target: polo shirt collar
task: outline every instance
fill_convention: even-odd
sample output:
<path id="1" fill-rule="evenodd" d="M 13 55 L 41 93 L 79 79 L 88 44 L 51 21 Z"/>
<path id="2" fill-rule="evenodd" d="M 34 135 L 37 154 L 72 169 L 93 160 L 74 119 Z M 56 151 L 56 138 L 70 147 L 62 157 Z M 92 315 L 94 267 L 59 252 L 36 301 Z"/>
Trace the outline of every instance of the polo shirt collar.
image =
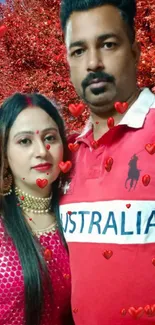
<path id="1" fill-rule="evenodd" d="M 153 103 L 155 109 L 155 95 L 148 89 L 150 88 L 144 88 L 137 99 L 124 116 L 118 125 L 127 125 L 128 127 L 135 128 L 139 128 L 143 127 L 143 126 L 146 116 L 148 113 L 151 107 L 153 108 Z M 82 133 L 81 133 L 77 139 L 77 140 L 86 135 L 92 128 L 92 126 L 93 122 L 91 117 L 90 117 Z"/>

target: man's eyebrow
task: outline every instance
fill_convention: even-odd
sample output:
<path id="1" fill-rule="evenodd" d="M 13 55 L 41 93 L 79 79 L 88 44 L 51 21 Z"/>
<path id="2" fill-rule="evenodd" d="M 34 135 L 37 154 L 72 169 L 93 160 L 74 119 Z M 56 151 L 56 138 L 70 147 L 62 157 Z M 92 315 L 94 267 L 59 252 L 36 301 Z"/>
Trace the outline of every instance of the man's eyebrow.
<path id="1" fill-rule="evenodd" d="M 107 34 L 102 34 L 97 37 L 97 40 L 101 41 L 108 40 L 106 39 L 110 38 L 114 37 L 118 39 L 119 38 L 118 35 L 117 35 L 114 33 L 105 33 Z M 78 47 L 83 46 L 85 45 L 85 41 L 83 40 L 79 40 L 81 41 L 76 41 L 71 43 L 69 47 L 69 49 L 70 49 L 74 47 Z"/>
<path id="2" fill-rule="evenodd" d="M 115 38 L 119 39 L 119 36 L 117 34 L 113 33 L 107 33 L 105 34 L 101 34 L 100 37 L 99 35 L 97 39 L 100 41 L 100 40 L 103 41 L 107 40 L 109 38 Z"/>
<path id="3" fill-rule="evenodd" d="M 31 131 L 20 131 L 22 132 L 17 132 L 19 133 L 15 134 L 14 138 L 20 135 L 24 135 L 22 134 L 27 135 L 25 134 L 32 135 L 36 133 L 32 131 Z M 55 132 L 59 131 L 55 128 L 53 127 L 49 128 L 47 128 L 41 131 L 41 133 L 51 131 L 57 131 Z"/>
<path id="4" fill-rule="evenodd" d="M 72 42 L 69 47 L 69 49 L 70 49 L 74 47 L 79 47 L 84 45 L 86 43 L 83 41 L 74 41 L 76 42 Z"/>

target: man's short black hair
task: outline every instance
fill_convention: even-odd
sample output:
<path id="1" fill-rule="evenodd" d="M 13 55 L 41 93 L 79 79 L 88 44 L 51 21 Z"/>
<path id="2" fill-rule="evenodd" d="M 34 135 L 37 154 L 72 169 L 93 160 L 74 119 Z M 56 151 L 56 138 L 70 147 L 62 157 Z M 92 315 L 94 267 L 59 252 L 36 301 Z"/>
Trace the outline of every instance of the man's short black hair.
<path id="1" fill-rule="evenodd" d="M 135 39 L 135 32 L 134 19 L 136 15 L 136 0 L 62 0 L 61 3 L 60 15 L 62 30 L 63 28 L 64 33 L 66 32 L 66 28 L 67 22 L 73 12 L 78 11 L 84 11 L 98 7 L 105 5 L 112 5 L 116 7 L 120 12 L 124 21 L 126 22 L 127 26 L 127 31 L 130 41 L 133 43 Z"/>

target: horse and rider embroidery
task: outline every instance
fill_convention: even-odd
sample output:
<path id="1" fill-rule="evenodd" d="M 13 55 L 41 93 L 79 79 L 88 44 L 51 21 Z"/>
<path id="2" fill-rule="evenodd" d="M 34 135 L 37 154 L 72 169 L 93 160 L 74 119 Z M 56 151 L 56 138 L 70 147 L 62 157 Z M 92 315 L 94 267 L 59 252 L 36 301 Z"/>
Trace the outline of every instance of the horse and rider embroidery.
<path id="1" fill-rule="evenodd" d="M 125 188 L 129 190 L 130 191 L 131 189 L 135 189 L 139 180 L 140 176 L 140 174 L 141 170 L 137 168 L 137 162 L 139 158 L 138 157 L 135 153 L 134 155 L 129 162 L 129 167 L 128 176 L 125 182 Z"/>

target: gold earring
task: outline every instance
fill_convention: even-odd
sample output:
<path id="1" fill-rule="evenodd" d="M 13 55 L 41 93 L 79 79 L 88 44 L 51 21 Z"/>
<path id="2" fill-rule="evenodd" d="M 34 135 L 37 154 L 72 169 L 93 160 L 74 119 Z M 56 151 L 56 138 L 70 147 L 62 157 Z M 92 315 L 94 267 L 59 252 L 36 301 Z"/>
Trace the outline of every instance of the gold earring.
<path id="1" fill-rule="evenodd" d="M 5 196 L 10 195 L 12 192 L 12 183 L 13 179 L 11 173 L 9 171 L 8 167 L 8 163 L 6 159 L 5 158 L 4 169 L 4 173 L 2 187 L 3 190 L 2 195 Z"/>

